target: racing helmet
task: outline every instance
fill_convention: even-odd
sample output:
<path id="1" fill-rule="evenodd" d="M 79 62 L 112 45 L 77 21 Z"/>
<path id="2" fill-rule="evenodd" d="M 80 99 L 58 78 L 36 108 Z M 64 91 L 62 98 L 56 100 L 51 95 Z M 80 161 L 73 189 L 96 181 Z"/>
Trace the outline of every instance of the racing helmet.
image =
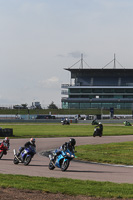
<path id="1" fill-rule="evenodd" d="M 35 138 L 31 138 L 30 141 L 31 144 L 35 144 Z"/>
<path id="2" fill-rule="evenodd" d="M 4 142 L 9 143 L 9 138 L 7 137 L 5 137 Z"/>
<path id="3" fill-rule="evenodd" d="M 75 146 L 76 142 L 77 141 L 73 138 L 69 138 L 71 139 L 69 141 L 72 146 Z"/>

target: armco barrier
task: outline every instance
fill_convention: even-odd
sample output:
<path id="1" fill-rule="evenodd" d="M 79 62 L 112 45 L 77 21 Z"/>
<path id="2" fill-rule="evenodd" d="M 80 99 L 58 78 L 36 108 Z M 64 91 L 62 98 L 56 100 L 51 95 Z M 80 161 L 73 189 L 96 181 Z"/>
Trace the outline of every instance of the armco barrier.
<path id="1" fill-rule="evenodd" d="M 5 128 L 5 129 L 0 128 L 0 137 L 8 137 L 13 136 L 13 129 L 9 128 Z"/>

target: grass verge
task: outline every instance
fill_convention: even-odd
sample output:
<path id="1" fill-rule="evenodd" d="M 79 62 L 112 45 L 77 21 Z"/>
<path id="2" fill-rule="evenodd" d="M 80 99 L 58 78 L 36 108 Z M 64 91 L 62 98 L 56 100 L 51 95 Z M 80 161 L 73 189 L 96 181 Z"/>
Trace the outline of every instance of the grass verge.
<path id="1" fill-rule="evenodd" d="M 59 179 L 55 178 L 35 177 L 26 176 L 20 175 L 6 175 L 0 174 L 0 187 L 10 187 L 20 189 L 38 190 L 46 192 L 55 193 L 59 193 L 73 195 L 82 195 L 94 197 L 123 198 L 133 198 L 133 194 L 132 190 L 133 186 L 132 184 L 120 184 L 108 182 L 104 182 L 88 181 L 77 180 L 62 178 Z"/>
<path id="2" fill-rule="evenodd" d="M 133 165 L 133 142 L 123 142 L 121 143 L 114 143 L 95 145 L 86 145 L 76 146 L 76 152 L 77 150 L 76 156 L 79 158 L 77 159 L 83 160 L 96 162 L 103 163 L 121 164 L 126 165 Z"/>

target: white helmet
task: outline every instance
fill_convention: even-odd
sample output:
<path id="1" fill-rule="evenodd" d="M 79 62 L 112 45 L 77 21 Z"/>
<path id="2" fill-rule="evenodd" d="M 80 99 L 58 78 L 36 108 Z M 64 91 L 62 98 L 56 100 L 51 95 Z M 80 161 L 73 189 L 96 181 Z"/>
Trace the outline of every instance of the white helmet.
<path id="1" fill-rule="evenodd" d="M 35 138 L 31 138 L 30 141 L 31 144 L 35 144 Z"/>
<path id="2" fill-rule="evenodd" d="M 4 142 L 9 143 L 9 138 L 7 137 L 5 137 Z"/>
<path id="3" fill-rule="evenodd" d="M 98 123 L 101 124 L 101 122 Z"/>

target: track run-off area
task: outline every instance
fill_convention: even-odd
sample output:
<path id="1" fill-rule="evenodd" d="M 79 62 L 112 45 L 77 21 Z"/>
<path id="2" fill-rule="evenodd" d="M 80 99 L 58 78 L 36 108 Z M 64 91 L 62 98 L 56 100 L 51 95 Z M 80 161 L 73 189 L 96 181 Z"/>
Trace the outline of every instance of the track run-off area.
<path id="1" fill-rule="evenodd" d="M 63 144 L 65 142 L 69 141 L 69 138 L 65 137 L 61 138 L 36 138 L 36 148 L 37 152 L 28 166 L 25 166 L 21 163 L 17 165 L 14 165 L 13 160 L 14 156 L 13 153 L 13 149 L 14 149 L 18 150 L 20 146 L 23 146 L 25 142 L 29 139 L 10 139 L 10 149 L 7 154 L 8 155 L 4 155 L 0 161 L 0 173 L 5 174 L 16 174 L 32 176 L 62 178 L 62 177 L 66 178 L 86 180 L 105 181 L 113 182 L 118 183 L 133 183 L 133 166 L 126 166 L 112 165 L 97 163 L 85 162 L 75 161 L 71 161 L 70 165 L 67 171 L 63 172 L 58 168 L 53 169 L 55 170 L 49 170 L 48 166 L 49 164 L 49 158 L 45 156 L 42 156 L 42 152 L 48 151 L 57 148 Z M 76 145 L 96 144 L 100 144 L 116 142 L 120 142 L 133 141 L 133 135 L 129 135 L 131 136 L 104 136 L 100 138 L 101 137 L 75 137 L 76 141 Z"/>

